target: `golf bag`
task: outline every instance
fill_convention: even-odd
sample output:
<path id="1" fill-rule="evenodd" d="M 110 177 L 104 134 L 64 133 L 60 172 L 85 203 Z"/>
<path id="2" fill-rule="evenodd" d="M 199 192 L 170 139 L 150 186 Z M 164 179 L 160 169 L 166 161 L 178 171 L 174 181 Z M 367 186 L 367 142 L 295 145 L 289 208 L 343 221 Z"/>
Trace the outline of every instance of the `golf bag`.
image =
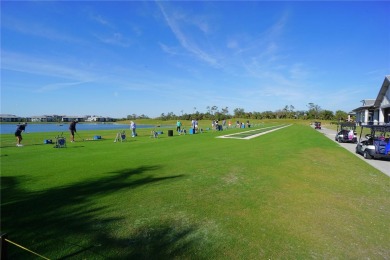
<path id="1" fill-rule="evenodd" d="M 54 148 L 66 148 L 66 139 L 67 138 L 63 137 L 63 132 L 62 134 L 57 136 L 58 137 L 55 137 L 56 140 Z"/>
<path id="2" fill-rule="evenodd" d="M 114 142 L 121 141 L 121 142 L 126 141 L 126 135 L 125 131 L 120 131 L 122 132 L 118 132 L 114 141 Z"/>

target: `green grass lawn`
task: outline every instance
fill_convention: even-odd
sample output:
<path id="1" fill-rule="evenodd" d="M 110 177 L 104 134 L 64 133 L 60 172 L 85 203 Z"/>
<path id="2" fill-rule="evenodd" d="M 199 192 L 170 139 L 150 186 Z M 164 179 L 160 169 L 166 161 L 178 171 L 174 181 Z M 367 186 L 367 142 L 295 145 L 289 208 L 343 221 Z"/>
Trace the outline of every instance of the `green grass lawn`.
<path id="1" fill-rule="evenodd" d="M 138 130 L 139 136 L 122 143 L 113 143 L 116 131 L 79 132 L 83 138 L 101 135 L 104 140 L 67 143 L 67 148 L 57 149 L 42 143 L 51 133 L 23 134 L 25 147 L 16 147 L 13 135 L 1 135 L 1 231 L 7 233 L 9 239 L 51 259 L 123 259 L 138 258 L 217 259 L 304 259 L 311 258 L 386 259 L 390 257 L 390 178 L 358 158 L 307 125 L 297 124 L 250 140 L 226 139 L 214 138 L 219 135 L 248 130 L 244 129 L 233 129 L 221 132 L 206 131 L 202 134 L 167 137 L 166 128 L 159 139 L 150 138 L 150 129 Z M 8 244 L 10 259 L 37 259 L 30 254 Z"/>

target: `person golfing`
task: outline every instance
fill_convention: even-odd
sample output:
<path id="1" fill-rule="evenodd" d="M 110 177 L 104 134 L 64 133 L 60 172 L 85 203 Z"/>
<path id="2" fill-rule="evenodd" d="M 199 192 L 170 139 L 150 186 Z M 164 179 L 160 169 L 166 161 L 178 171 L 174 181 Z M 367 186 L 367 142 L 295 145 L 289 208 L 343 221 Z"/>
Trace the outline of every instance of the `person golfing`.
<path id="1" fill-rule="evenodd" d="M 73 120 L 70 124 L 69 128 L 71 136 L 70 138 L 72 143 L 73 141 L 74 143 L 74 135 L 77 131 L 76 129 L 76 125 L 78 122 L 77 120 Z"/>
<path id="2" fill-rule="evenodd" d="M 136 123 L 133 121 L 131 121 L 130 124 L 130 128 L 132 132 L 132 137 L 136 137 L 137 136 L 136 131 Z"/>
<path id="3" fill-rule="evenodd" d="M 21 133 L 26 130 L 25 129 L 27 125 L 27 123 L 22 123 L 24 124 L 19 124 L 15 132 L 15 137 L 17 138 L 17 142 L 16 146 L 19 147 L 24 146 L 21 144 L 22 138 L 23 140 Z"/>

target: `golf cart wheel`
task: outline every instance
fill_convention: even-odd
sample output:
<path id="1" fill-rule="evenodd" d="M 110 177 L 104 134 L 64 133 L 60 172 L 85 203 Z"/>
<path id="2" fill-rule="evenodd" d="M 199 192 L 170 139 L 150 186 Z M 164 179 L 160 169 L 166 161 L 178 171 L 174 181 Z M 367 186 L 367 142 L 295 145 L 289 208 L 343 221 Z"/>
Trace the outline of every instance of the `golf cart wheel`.
<path id="1" fill-rule="evenodd" d="M 367 159 L 371 159 L 372 157 L 368 152 L 366 149 L 363 154 L 364 158 Z"/>
<path id="2" fill-rule="evenodd" d="M 339 136 L 338 141 L 340 143 L 342 143 L 342 140 Z"/>

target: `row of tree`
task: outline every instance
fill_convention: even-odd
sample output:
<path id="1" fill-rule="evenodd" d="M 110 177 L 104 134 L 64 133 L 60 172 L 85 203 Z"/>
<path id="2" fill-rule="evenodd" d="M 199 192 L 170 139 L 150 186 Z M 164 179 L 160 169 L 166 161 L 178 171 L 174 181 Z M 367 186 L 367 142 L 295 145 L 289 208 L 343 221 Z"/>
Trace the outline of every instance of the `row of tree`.
<path id="1" fill-rule="evenodd" d="M 163 113 L 155 119 L 166 121 L 164 120 L 190 120 L 195 118 L 199 120 L 219 120 L 235 118 L 252 119 L 295 119 L 318 120 L 346 120 L 348 117 L 348 113 L 340 110 L 335 112 L 328 110 L 323 110 L 320 106 L 310 102 L 307 106 L 308 110 L 305 111 L 301 110 L 295 110 L 295 107 L 291 105 L 287 105 L 283 108 L 275 111 L 253 112 L 247 112 L 242 108 L 235 108 L 232 115 L 227 107 L 220 109 L 216 106 L 207 106 L 207 112 L 204 113 L 198 112 L 194 106 L 194 113 L 184 113 L 181 110 L 181 115 L 177 115 L 172 112 Z M 138 116 L 134 114 L 126 116 L 129 120 L 150 118 L 145 115 Z"/>

